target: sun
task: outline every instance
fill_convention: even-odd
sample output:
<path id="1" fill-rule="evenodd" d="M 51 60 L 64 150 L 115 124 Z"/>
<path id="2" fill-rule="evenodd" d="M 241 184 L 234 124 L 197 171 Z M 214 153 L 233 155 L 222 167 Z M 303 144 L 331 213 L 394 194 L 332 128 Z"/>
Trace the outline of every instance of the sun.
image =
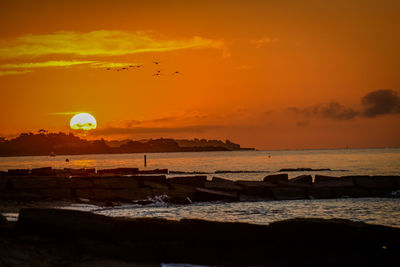
<path id="1" fill-rule="evenodd" d="M 87 131 L 89 130 L 96 129 L 97 125 L 96 119 L 90 114 L 88 113 L 80 113 L 76 115 L 72 117 L 72 118 L 70 121 L 70 125 L 71 129 L 76 130 L 83 130 Z"/>

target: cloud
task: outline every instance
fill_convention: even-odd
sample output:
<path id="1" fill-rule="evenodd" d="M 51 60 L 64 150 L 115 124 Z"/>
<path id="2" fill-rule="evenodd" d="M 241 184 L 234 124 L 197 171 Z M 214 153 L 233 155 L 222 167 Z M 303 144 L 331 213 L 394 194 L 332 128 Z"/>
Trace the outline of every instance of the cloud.
<path id="1" fill-rule="evenodd" d="M 33 71 L 28 70 L 18 71 L 11 70 L 7 70 L 5 71 L 0 71 L 0 76 L 16 75 L 20 74 L 24 74 L 32 72 Z"/>
<path id="2" fill-rule="evenodd" d="M 362 113 L 365 117 L 375 117 L 379 115 L 390 114 L 396 114 L 400 113 L 400 98 L 396 91 L 388 89 L 381 89 L 369 93 L 362 97 L 361 102 L 364 109 Z"/>
<path id="3" fill-rule="evenodd" d="M 93 64 L 97 62 L 93 61 L 85 61 L 73 60 L 69 61 L 63 60 L 58 60 L 56 61 L 35 62 L 21 63 L 12 63 L 4 64 L 0 65 L 0 68 L 5 69 L 16 69 L 20 68 L 25 69 L 37 68 L 54 67 L 66 67 L 75 65 L 79 65 L 93 63 Z"/>
<path id="4" fill-rule="evenodd" d="M 288 110 L 298 114 L 301 114 L 307 117 L 318 116 L 325 118 L 337 120 L 349 120 L 353 119 L 357 116 L 359 112 L 349 107 L 344 106 L 338 102 L 332 101 L 333 102 L 319 104 L 313 107 L 300 108 L 294 107 L 288 108 Z"/>
<path id="5" fill-rule="evenodd" d="M 265 45 L 272 43 L 278 42 L 280 40 L 276 38 L 264 37 L 263 38 L 255 40 L 253 40 L 250 42 L 256 45 L 256 48 L 260 48 Z"/>
<path id="6" fill-rule="evenodd" d="M 13 40 L 0 41 L 0 56 L 3 58 L 34 57 L 52 55 L 67 55 L 90 56 L 112 56 L 151 52 L 162 52 L 186 49 L 203 48 L 210 48 L 226 50 L 225 43 L 221 40 L 213 40 L 197 36 L 187 39 L 170 39 L 161 37 L 157 37 L 147 32 L 134 32 L 101 30 L 83 33 L 72 31 L 61 31 L 49 34 L 29 34 L 21 36 Z"/>
<path id="7" fill-rule="evenodd" d="M 309 125 L 309 122 L 307 121 L 298 121 L 296 124 L 296 126 L 301 127 L 305 127 Z"/>
<path id="8" fill-rule="evenodd" d="M 368 93 L 361 98 L 361 108 L 347 107 L 338 102 L 333 101 L 328 103 L 319 104 L 312 107 L 298 108 L 300 107 L 289 107 L 287 110 L 294 113 L 303 115 L 307 117 L 319 116 L 325 118 L 337 120 L 351 120 L 357 117 L 364 117 L 371 118 L 382 115 L 395 114 L 400 114 L 400 97 L 396 91 L 389 89 L 382 89 L 374 91 Z"/>

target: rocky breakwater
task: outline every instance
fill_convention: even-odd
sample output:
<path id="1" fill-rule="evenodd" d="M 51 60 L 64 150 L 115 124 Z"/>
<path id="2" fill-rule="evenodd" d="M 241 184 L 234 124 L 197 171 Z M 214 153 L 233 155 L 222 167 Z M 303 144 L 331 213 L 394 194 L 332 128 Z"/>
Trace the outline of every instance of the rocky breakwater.
<path id="1" fill-rule="evenodd" d="M 21 209 L 18 221 L 14 223 L 6 222 L 0 215 L 0 266 L 160 266 L 160 263 L 186 263 L 219 266 L 394 266 L 400 252 L 400 229 L 337 219 L 294 219 L 276 222 L 266 225 L 257 225 L 244 223 L 218 222 L 188 219 L 177 221 L 152 218 L 113 218 L 80 211 L 52 209 Z"/>
<path id="2" fill-rule="evenodd" d="M 261 181 L 238 180 L 234 181 L 216 177 L 208 181 L 207 176 L 199 175 L 168 177 L 162 173 L 168 173 L 168 170 L 151 170 L 141 171 L 136 168 L 122 168 L 106 170 L 83 169 L 77 170 L 68 169 L 60 170 L 53 170 L 49 168 L 28 170 L 13 170 L 0 174 L 0 200 L 15 200 L 20 201 L 29 200 L 65 200 L 81 202 L 81 201 L 113 204 L 113 202 L 138 203 L 147 204 L 155 197 L 163 196 L 165 200 L 174 203 L 191 203 L 195 201 L 246 201 L 269 200 L 285 200 L 353 197 L 391 197 L 399 194 L 400 184 L 400 176 L 350 176 L 334 177 L 319 175 L 315 175 L 314 180 L 311 175 L 302 175 L 288 180 L 288 174 L 268 175 Z"/>

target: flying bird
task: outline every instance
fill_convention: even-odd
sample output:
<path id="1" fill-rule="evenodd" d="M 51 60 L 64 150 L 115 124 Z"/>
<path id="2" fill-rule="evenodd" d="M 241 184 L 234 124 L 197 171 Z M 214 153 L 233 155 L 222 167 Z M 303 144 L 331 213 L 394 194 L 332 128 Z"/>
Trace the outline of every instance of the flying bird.
<path id="1" fill-rule="evenodd" d="M 161 62 L 158 61 L 154 61 L 152 62 L 157 65 Z"/>
<path id="2" fill-rule="evenodd" d="M 178 71 L 176 71 L 171 74 L 172 75 L 182 74 Z"/>

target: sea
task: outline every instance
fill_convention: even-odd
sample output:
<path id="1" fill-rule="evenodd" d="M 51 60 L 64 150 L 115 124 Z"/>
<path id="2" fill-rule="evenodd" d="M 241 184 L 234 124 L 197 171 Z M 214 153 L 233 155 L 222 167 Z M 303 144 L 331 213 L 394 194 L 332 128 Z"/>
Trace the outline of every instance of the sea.
<path id="1" fill-rule="evenodd" d="M 55 157 L 45 156 L 5 157 L 0 158 L 0 170 L 4 171 L 8 169 L 45 167 L 50 166 L 54 168 L 93 168 L 100 169 L 124 167 L 137 167 L 141 169 L 168 169 L 171 176 L 199 174 L 207 175 L 210 180 L 213 176 L 234 180 L 262 180 L 266 175 L 278 173 L 283 169 L 290 169 L 307 168 L 313 171 L 294 171 L 288 172 L 289 178 L 304 174 L 318 174 L 334 176 L 357 175 L 400 175 L 400 148 L 386 148 L 382 149 L 354 149 L 254 151 L 194 152 L 160 153 L 99 154 L 93 155 L 60 155 Z M 83 210 L 110 216 L 141 217 L 152 217 L 174 219 L 191 218 L 221 221 L 243 222 L 261 224 L 268 224 L 275 221 L 300 217 L 313 218 L 340 218 L 396 227 L 400 227 L 400 192 L 393 192 L 393 197 L 383 198 L 350 198 L 310 200 L 261 201 L 253 202 L 214 202 L 196 203 L 188 205 L 175 205 L 167 203 L 162 196 L 155 199 L 153 204 L 148 205 L 126 204 L 109 208 L 86 204 L 75 204 L 59 208 Z M 143 166 L 145 154 L 147 159 L 147 167 Z M 317 169 L 326 169 L 321 171 Z"/>

